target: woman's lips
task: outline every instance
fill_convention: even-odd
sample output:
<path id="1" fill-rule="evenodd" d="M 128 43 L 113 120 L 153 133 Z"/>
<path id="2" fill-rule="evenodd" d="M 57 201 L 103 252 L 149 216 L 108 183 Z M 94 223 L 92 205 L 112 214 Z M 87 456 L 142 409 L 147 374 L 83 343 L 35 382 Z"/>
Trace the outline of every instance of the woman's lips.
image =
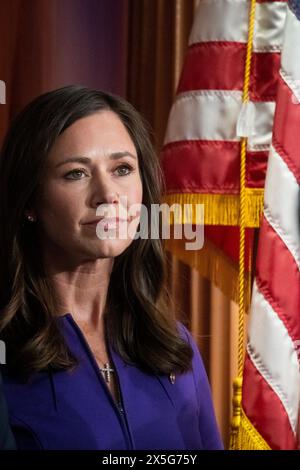
<path id="1" fill-rule="evenodd" d="M 134 219 L 140 215 L 140 212 L 138 212 L 134 215 L 130 216 L 126 219 L 117 217 L 111 217 L 97 218 L 88 222 L 86 222 L 82 225 L 84 225 L 95 230 L 98 224 L 100 228 L 104 229 L 104 231 L 108 231 L 108 230 L 120 228 L 120 226 L 126 223 L 130 224 Z"/>
<path id="2" fill-rule="evenodd" d="M 117 217 L 118 218 L 113 217 L 115 218 L 105 218 L 96 220 L 85 224 L 85 225 L 93 227 L 95 227 L 99 224 L 104 227 L 107 228 L 117 227 L 120 223 L 123 223 L 127 221 L 127 219 L 121 219 Z"/>

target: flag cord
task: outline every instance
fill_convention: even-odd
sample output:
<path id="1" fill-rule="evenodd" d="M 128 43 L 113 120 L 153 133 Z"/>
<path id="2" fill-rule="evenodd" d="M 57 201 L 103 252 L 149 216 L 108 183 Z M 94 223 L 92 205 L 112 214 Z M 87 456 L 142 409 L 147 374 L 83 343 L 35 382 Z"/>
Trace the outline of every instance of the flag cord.
<path id="1" fill-rule="evenodd" d="M 240 219 L 239 224 L 240 228 L 239 249 L 239 306 L 238 339 L 238 375 L 233 384 L 233 415 L 231 425 L 230 448 L 235 449 L 239 447 L 236 442 L 241 420 L 242 379 L 243 372 L 244 352 L 244 327 L 245 305 L 245 238 L 246 216 L 246 189 L 245 185 L 246 177 L 246 163 L 247 137 L 243 136 L 241 140 L 240 179 Z M 245 106 L 249 101 L 249 92 L 252 52 L 253 44 L 254 28 L 256 0 L 251 0 L 249 16 L 249 23 L 246 58 L 242 101 Z"/>

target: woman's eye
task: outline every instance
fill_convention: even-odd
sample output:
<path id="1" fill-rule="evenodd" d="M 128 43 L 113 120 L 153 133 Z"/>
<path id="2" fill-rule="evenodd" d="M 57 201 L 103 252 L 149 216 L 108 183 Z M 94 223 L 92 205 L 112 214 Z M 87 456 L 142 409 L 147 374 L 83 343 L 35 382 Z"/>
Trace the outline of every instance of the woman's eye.
<path id="1" fill-rule="evenodd" d="M 119 176 L 125 176 L 131 173 L 132 169 L 132 168 L 127 165 L 122 165 L 118 167 L 116 171 L 120 172 L 119 173 Z M 123 171 L 120 171 L 121 170 Z"/>
<path id="2" fill-rule="evenodd" d="M 85 170 L 81 169 L 74 169 L 66 174 L 65 177 L 67 179 L 71 179 L 75 180 L 82 179 L 82 176 L 80 175 L 84 175 L 87 176 Z"/>
<path id="3" fill-rule="evenodd" d="M 73 180 L 77 180 L 82 179 L 87 176 L 88 176 L 85 170 L 83 169 L 74 169 L 67 173 L 64 177 L 66 179 Z M 118 174 L 118 176 L 125 176 L 131 173 L 132 172 L 132 168 L 130 166 L 126 165 L 121 165 L 115 170 Z"/>

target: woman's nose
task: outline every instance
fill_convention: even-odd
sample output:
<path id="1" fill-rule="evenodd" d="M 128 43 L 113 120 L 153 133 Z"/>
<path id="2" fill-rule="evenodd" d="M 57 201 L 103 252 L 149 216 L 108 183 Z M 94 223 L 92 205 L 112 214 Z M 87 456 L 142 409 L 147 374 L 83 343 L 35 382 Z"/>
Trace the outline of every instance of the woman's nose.
<path id="1" fill-rule="evenodd" d="M 106 174 L 100 174 L 100 170 L 97 175 L 94 176 L 92 183 L 90 198 L 90 203 L 93 208 L 97 208 L 100 204 L 114 204 L 118 203 L 119 195 L 116 190 L 117 188 L 113 187 L 113 184 Z"/>
<path id="2" fill-rule="evenodd" d="M 101 205 L 105 206 L 109 206 L 113 204 L 118 204 L 120 198 L 118 193 L 117 192 L 113 192 L 109 192 L 100 194 L 93 197 L 92 208 L 93 206 L 96 210 Z"/>

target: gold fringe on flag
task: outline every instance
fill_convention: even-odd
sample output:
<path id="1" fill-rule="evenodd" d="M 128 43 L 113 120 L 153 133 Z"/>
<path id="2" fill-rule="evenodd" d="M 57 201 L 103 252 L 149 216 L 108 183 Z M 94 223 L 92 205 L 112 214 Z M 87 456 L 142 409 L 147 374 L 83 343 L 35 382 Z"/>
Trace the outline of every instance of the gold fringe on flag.
<path id="1" fill-rule="evenodd" d="M 162 203 L 167 203 L 170 207 L 174 204 L 179 205 L 181 209 L 176 212 L 170 212 L 170 219 L 165 221 L 171 224 L 177 223 L 181 223 L 181 213 L 183 213 L 183 218 L 182 223 L 192 223 L 190 224 L 203 223 L 206 225 L 229 225 L 238 226 L 240 223 L 240 195 L 213 194 L 191 193 L 176 193 L 163 196 Z M 245 226 L 256 228 L 260 226 L 260 220 L 263 209 L 263 202 L 264 194 L 263 189 L 253 188 L 245 188 Z M 204 204 L 204 220 L 197 220 L 196 204 Z M 185 209 L 187 204 L 191 204 L 191 208 L 189 212 Z"/>
<path id="2" fill-rule="evenodd" d="M 174 255 L 180 260 L 192 268 L 197 269 L 200 275 L 208 279 L 213 283 L 230 299 L 237 303 L 239 299 L 239 293 L 238 278 L 239 274 L 237 266 L 224 252 L 208 240 L 206 238 L 202 250 L 185 250 L 185 243 L 189 240 L 181 239 L 176 239 L 172 238 L 163 240 L 164 244 L 164 248 Z M 251 273 L 245 273 L 246 306 L 246 310 L 249 311 L 249 304 L 251 285 Z"/>

